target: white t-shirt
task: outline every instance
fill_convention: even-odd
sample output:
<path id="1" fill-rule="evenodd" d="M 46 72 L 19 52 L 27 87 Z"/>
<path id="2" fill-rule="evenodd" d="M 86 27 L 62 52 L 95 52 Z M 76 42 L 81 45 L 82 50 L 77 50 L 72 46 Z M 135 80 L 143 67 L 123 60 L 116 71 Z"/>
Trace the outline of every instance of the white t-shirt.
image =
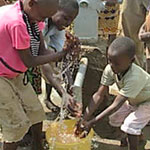
<path id="1" fill-rule="evenodd" d="M 65 36 L 65 30 L 60 31 L 55 27 L 57 26 L 51 25 L 49 29 L 48 28 L 48 19 L 46 19 L 45 22 L 45 29 L 43 30 L 43 34 L 45 42 L 45 44 L 46 48 L 51 47 L 55 49 L 55 50 L 59 52 L 62 51 L 63 47 L 64 47 L 65 39 L 66 39 Z"/>
<path id="2" fill-rule="evenodd" d="M 117 90 L 118 94 L 119 94 L 123 96 L 128 97 L 128 100 L 131 105 L 137 105 L 147 101 L 150 101 L 150 75 L 145 71 L 141 68 L 135 64 L 133 63 L 132 65 L 123 77 L 119 80 L 117 74 L 115 74 L 112 70 L 110 65 L 108 64 L 105 69 L 102 76 L 101 83 L 103 85 L 109 86 L 114 84 L 115 83 L 116 83 L 118 91 Z"/>

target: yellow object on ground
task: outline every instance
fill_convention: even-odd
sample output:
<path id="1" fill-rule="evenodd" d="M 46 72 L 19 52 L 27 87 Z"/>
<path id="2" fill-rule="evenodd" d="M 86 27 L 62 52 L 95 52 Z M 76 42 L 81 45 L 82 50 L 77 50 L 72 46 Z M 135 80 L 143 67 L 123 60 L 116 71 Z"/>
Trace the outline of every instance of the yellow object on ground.
<path id="1" fill-rule="evenodd" d="M 92 129 L 91 131 L 87 137 L 82 139 L 79 138 L 74 136 L 74 131 L 73 131 L 75 126 L 76 120 L 65 120 L 62 122 L 53 122 L 47 130 L 46 133 L 46 139 L 49 144 L 50 150 L 91 150 L 91 142 L 94 132 Z"/>

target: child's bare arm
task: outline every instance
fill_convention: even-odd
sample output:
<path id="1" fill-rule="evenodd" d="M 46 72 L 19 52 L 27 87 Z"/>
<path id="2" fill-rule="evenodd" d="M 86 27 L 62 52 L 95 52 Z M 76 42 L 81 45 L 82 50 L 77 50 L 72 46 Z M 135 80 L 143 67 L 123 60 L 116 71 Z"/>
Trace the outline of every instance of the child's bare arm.
<path id="1" fill-rule="evenodd" d="M 34 56 L 32 55 L 30 49 L 26 49 L 22 50 L 18 50 L 19 55 L 21 59 L 25 65 L 25 66 L 29 68 L 30 67 L 34 67 L 36 66 L 45 64 L 53 61 L 54 62 L 55 62 L 66 54 L 66 53 L 65 51 L 54 53 L 44 55 Z"/>
<path id="2" fill-rule="evenodd" d="M 91 122 L 87 120 L 90 120 L 91 115 L 93 114 L 98 107 L 100 103 L 104 100 L 105 95 L 108 93 L 109 89 L 109 87 L 107 86 L 101 85 L 98 90 L 93 96 L 88 106 L 87 107 L 85 112 L 83 116 L 77 123 L 74 130 L 75 135 L 80 137 L 81 138 L 86 137 L 89 132 L 92 126 L 93 125 L 89 123 Z"/>
<path id="3" fill-rule="evenodd" d="M 90 121 L 92 123 L 90 124 L 94 124 L 98 121 L 101 120 L 104 116 L 112 114 L 114 112 L 119 109 L 122 105 L 128 98 L 121 95 L 118 95 L 115 99 L 113 103 L 102 112 L 100 114 Z"/>
<path id="4" fill-rule="evenodd" d="M 104 116 L 109 115 L 113 112 L 119 109 L 122 105 L 128 98 L 121 95 L 118 95 L 115 99 L 113 103 L 102 112 L 94 118 L 88 121 L 83 118 L 84 119 L 80 120 L 76 126 L 75 130 L 75 134 L 81 138 L 86 137 L 88 134 L 90 130 L 93 125 L 104 117 Z"/>
<path id="5" fill-rule="evenodd" d="M 40 50 L 40 55 L 38 56 L 32 56 L 31 52 L 29 48 L 27 49 L 22 50 L 18 50 L 19 55 L 24 63 L 27 67 L 34 67 L 40 65 L 42 65 L 53 61 L 54 62 L 58 61 L 66 55 L 67 51 L 63 51 L 55 53 L 53 53 L 49 50 L 46 50 L 45 48 L 42 34 L 40 34 L 41 36 L 40 35 L 41 39 Z"/>
<path id="6" fill-rule="evenodd" d="M 105 95 L 107 95 L 109 90 L 109 87 L 107 86 L 101 85 L 97 92 L 94 94 L 87 108 L 86 109 L 85 114 L 84 112 L 83 119 L 85 120 L 89 120 L 91 116 L 95 111 L 98 107 L 100 103 L 104 100 Z"/>
<path id="7" fill-rule="evenodd" d="M 60 96 L 63 96 L 61 95 L 65 92 L 63 88 L 58 82 L 58 80 L 57 82 L 53 76 L 53 72 L 51 67 L 50 64 L 45 64 L 43 65 L 42 66 L 42 71 L 44 75 L 52 86 L 56 89 Z"/>

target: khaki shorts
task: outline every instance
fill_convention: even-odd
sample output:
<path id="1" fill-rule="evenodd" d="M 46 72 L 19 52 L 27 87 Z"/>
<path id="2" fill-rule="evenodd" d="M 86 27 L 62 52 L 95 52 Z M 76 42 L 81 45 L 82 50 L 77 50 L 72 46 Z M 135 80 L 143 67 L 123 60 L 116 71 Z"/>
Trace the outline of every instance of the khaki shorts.
<path id="1" fill-rule="evenodd" d="M 121 127 L 121 130 L 126 133 L 128 134 L 135 135 L 141 135 L 142 131 L 142 130 L 147 124 L 150 120 L 150 102 L 146 102 L 137 106 L 132 106 L 126 101 L 117 111 L 110 116 L 109 117 L 109 122 L 112 126 L 117 127 Z"/>
<path id="2" fill-rule="evenodd" d="M 3 141 L 8 142 L 16 142 L 21 140 L 28 131 L 31 126 L 44 120 L 45 118 L 45 114 L 41 104 L 37 97 L 37 96 L 29 83 L 25 86 L 23 83 L 23 75 L 19 75 L 19 76 L 13 79 L 3 78 L 5 77 L 0 77 L 0 122 L 2 129 Z"/>

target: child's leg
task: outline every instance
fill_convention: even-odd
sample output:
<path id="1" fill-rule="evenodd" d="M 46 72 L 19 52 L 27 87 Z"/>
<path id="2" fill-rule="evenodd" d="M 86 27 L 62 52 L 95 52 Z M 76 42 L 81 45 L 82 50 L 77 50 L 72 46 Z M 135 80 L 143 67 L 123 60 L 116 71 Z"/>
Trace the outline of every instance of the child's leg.
<path id="1" fill-rule="evenodd" d="M 50 99 L 50 95 L 52 90 L 52 86 L 50 84 L 46 83 L 46 99 L 49 100 Z"/>
<path id="2" fill-rule="evenodd" d="M 3 146 L 3 150 L 16 150 L 18 145 L 18 142 L 23 138 L 25 134 L 28 130 L 30 126 L 30 122 L 23 108 L 21 103 L 22 98 L 18 90 L 17 89 L 21 90 L 19 89 L 21 88 L 16 88 L 13 82 L 17 82 L 17 79 L 23 84 L 23 80 L 19 80 L 19 75 L 17 78 L 9 80 L 9 79 L 1 77 L 0 78 L 0 118 L 0 122 L 2 130 L 2 141 L 4 141 Z M 6 90 L 3 90 L 4 89 Z"/>
<path id="3" fill-rule="evenodd" d="M 21 75 L 11 80 L 6 78 L 0 77 L 0 122 L 2 129 L 2 140 L 4 141 L 3 148 L 5 150 L 16 150 L 17 146 L 19 142 L 25 135 L 28 131 L 31 125 L 41 121 L 45 119 L 45 114 L 43 108 L 30 84 L 29 84 L 25 86 L 22 81 L 23 81 L 23 75 Z M 39 130 L 40 132 L 39 127 L 37 130 Z M 42 150 L 40 149 L 35 149 L 38 150 Z M 35 132 L 39 133 L 35 130 Z M 38 136 L 41 134 L 37 134 Z M 7 89 L 5 90 L 2 89 Z"/>
<path id="4" fill-rule="evenodd" d="M 121 108 L 116 111 L 116 112 L 109 116 L 109 122 L 111 126 L 116 127 L 120 127 L 124 121 L 127 116 L 135 109 L 130 105 L 128 104 L 130 103 L 126 102 L 120 107 Z"/>
<path id="5" fill-rule="evenodd" d="M 136 135 L 127 134 L 128 136 L 128 150 L 137 150 L 138 142 L 138 136 Z"/>
<path id="6" fill-rule="evenodd" d="M 128 104 L 128 102 L 125 102 L 119 110 L 114 113 L 110 116 L 109 117 L 109 121 L 110 125 L 114 127 L 118 127 L 117 129 L 118 131 L 116 132 L 120 133 L 120 139 L 121 137 L 120 146 L 123 147 L 124 147 L 128 145 L 127 140 L 127 135 L 123 132 L 121 132 L 120 127 L 125 119 L 134 109 L 131 105 Z"/>
<path id="7" fill-rule="evenodd" d="M 46 117 L 45 118 L 45 113 L 41 104 L 39 100 L 35 94 L 35 93 L 32 88 L 30 84 L 29 84 L 25 86 L 21 84 L 21 82 L 20 81 L 18 86 L 20 90 L 19 93 L 22 97 L 22 103 L 25 105 L 21 106 L 24 108 L 25 112 L 26 115 L 29 121 L 30 127 L 31 125 L 31 130 L 32 134 L 31 135 L 33 140 L 33 145 L 32 149 L 35 150 L 42 150 L 42 123 L 41 123 Z M 21 75 L 20 78 L 22 79 Z M 25 133 L 27 133 L 26 131 Z M 23 107 L 24 106 L 26 107 Z"/>
<path id="8" fill-rule="evenodd" d="M 32 141 L 32 136 L 30 128 L 29 130 L 23 138 L 18 144 L 20 147 L 25 147 L 31 145 L 33 140 Z"/>
<path id="9" fill-rule="evenodd" d="M 122 137 L 120 146 L 123 147 L 129 146 L 128 145 L 128 133 L 127 136 L 124 132 L 124 137 Z M 140 144 L 144 142 L 144 138 L 142 133 L 141 135 L 137 136 L 138 140 L 137 144 Z"/>
<path id="10" fill-rule="evenodd" d="M 52 89 L 52 86 L 48 83 L 46 83 L 46 96 L 45 103 L 47 108 L 55 112 L 56 112 L 60 110 L 58 106 L 57 106 L 51 101 L 50 97 Z"/>
<path id="11" fill-rule="evenodd" d="M 3 150 L 16 150 L 18 145 L 18 143 L 5 143 L 4 141 L 3 146 Z"/>
<path id="12" fill-rule="evenodd" d="M 136 150 L 137 146 L 137 143 L 138 145 L 140 139 L 139 139 L 142 133 L 142 129 L 146 126 L 150 119 L 150 103 L 148 102 L 146 103 L 144 103 L 138 106 L 135 111 L 129 114 L 124 121 L 123 125 L 121 126 L 121 130 L 128 134 L 128 138 L 129 150 Z"/>
<path id="13" fill-rule="evenodd" d="M 43 150 L 42 141 L 42 123 L 38 123 L 34 125 L 31 127 L 31 129 L 33 140 L 32 150 Z"/>

